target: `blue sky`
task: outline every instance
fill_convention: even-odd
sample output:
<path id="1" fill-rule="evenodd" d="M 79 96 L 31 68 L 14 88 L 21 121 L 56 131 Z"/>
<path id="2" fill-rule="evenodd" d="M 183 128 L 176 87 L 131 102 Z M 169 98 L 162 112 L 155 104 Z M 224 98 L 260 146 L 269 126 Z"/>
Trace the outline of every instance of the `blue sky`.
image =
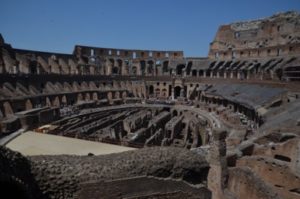
<path id="1" fill-rule="evenodd" d="M 6 41 L 16 48 L 67 53 L 72 53 L 75 44 L 102 47 L 137 49 L 178 50 L 183 50 L 186 56 L 207 56 L 209 44 L 213 39 L 219 25 L 244 20 L 266 17 L 278 12 L 293 10 L 300 12 L 300 0 L 202 0 L 80 0 L 0 0 L 0 32 Z"/>

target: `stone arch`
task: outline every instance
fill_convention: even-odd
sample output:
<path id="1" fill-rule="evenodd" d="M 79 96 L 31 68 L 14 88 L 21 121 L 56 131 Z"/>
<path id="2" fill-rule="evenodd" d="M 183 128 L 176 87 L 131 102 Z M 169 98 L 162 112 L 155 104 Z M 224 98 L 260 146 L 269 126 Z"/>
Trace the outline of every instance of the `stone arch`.
<path id="1" fill-rule="evenodd" d="M 72 87 L 71 86 L 68 82 L 65 82 L 63 83 L 64 91 L 71 92 L 72 91 Z"/>
<path id="2" fill-rule="evenodd" d="M 114 59 L 110 58 L 112 59 L 109 59 L 105 62 L 107 63 L 106 66 L 106 75 L 111 75 L 112 73 L 112 69 L 115 63 Z"/>
<path id="3" fill-rule="evenodd" d="M 79 84 L 77 83 L 79 82 L 74 82 L 72 83 L 73 91 L 79 91 L 81 89 Z"/>
<path id="4" fill-rule="evenodd" d="M 39 74 L 39 70 L 37 61 L 33 60 L 34 61 L 30 61 L 29 64 L 29 73 L 32 74 Z"/>
<path id="5" fill-rule="evenodd" d="M 120 92 L 118 91 L 116 91 L 114 97 L 115 99 L 119 99 L 120 97 Z"/>
<path id="6" fill-rule="evenodd" d="M 193 70 L 192 71 L 192 76 L 195 77 L 197 76 L 197 70 L 195 69 Z"/>
<path id="7" fill-rule="evenodd" d="M 141 74 L 144 75 L 145 75 L 146 67 L 146 61 L 145 60 L 141 60 L 140 62 Z"/>
<path id="8" fill-rule="evenodd" d="M 157 88 L 155 90 L 155 96 L 158 97 L 160 96 L 160 90 L 161 89 Z"/>
<path id="9" fill-rule="evenodd" d="M 176 74 L 179 75 L 183 75 L 183 70 L 185 67 L 185 65 L 183 64 L 179 64 L 178 66 L 177 64 L 176 70 Z"/>
<path id="10" fill-rule="evenodd" d="M 107 97 L 108 101 L 112 101 L 113 97 L 113 96 L 112 92 L 108 92 L 107 95 Z"/>
<path id="11" fill-rule="evenodd" d="M 117 61 L 116 62 L 118 67 L 121 68 L 122 68 L 123 62 L 121 59 L 117 59 Z"/>
<path id="12" fill-rule="evenodd" d="M 83 97 L 82 93 L 79 93 L 77 96 L 77 102 L 82 101 L 83 101 Z"/>
<path id="13" fill-rule="evenodd" d="M 58 96 L 56 96 L 53 101 L 52 104 L 54 107 L 60 107 L 60 101 Z"/>
<path id="14" fill-rule="evenodd" d="M 123 99 L 127 98 L 127 92 L 125 91 L 122 92 L 122 97 Z"/>
<path id="15" fill-rule="evenodd" d="M 193 63 L 192 61 L 189 61 L 186 68 L 186 74 L 189 75 L 190 75 L 191 71 L 191 70 Z"/>
<path id="16" fill-rule="evenodd" d="M 199 70 L 199 74 L 198 72 L 199 76 L 199 77 L 203 77 L 204 75 L 204 71 L 203 70 Z"/>
<path id="17" fill-rule="evenodd" d="M 31 110 L 33 107 L 32 103 L 30 99 L 27 99 L 25 103 L 25 110 Z"/>
<path id="18" fill-rule="evenodd" d="M 120 68 L 118 66 L 114 66 L 112 69 L 112 74 L 115 75 L 119 74 L 120 72 Z"/>
<path id="19" fill-rule="evenodd" d="M 95 101 L 99 100 L 98 99 L 98 95 L 97 92 L 94 92 L 92 95 L 92 99 Z"/>
<path id="20" fill-rule="evenodd" d="M 56 88 L 58 88 L 58 91 L 63 91 L 64 87 L 63 86 L 60 82 L 56 82 L 55 85 Z"/>
<path id="21" fill-rule="evenodd" d="M 4 102 L 3 105 L 4 113 L 6 117 L 13 115 L 13 113 L 14 113 L 10 103 L 8 102 Z"/>
<path id="22" fill-rule="evenodd" d="M 154 93 L 154 87 L 155 86 L 151 85 L 149 87 L 149 95 L 153 95 Z"/>
<path id="23" fill-rule="evenodd" d="M 180 97 L 181 89 L 181 87 L 180 86 L 176 86 L 174 89 L 174 96 L 175 98 Z"/>
<path id="24" fill-rule="evenodd" d="M 169 62 L 170 61 L 164 61 L 163 64 L 163 70 L 162 68 L 163 72 L 163 73 L 167 73 L 168 72 Z"/>
<path id="25" fill-rule="evenodd" d="M 52 106 L 51 101 L 49 97 L 46 97 L 46 106 L 52 107 L 50 106 Z"/>
<path id="26" fill-rule="evenodd" d="M 165 89 L 162 89 L 161 96 L 164 97 L 168 97 L 167 94 L 168 96 L 167 89 L 163 88 Z"/>
<path id="27" fill-rule="evenodd" d="M 126 89 L 126 83 L 123 81 L 120 82 L 120 87 L 124 89 L 125 87 Z"/>
<path id="28" fill-rule="evenodd" d="M 90 93 L 86 93 L 85 96 L 85 101 L 90 101 L 91 100 Z"/>
<path id="29" fill-rule="evenodd" d="M 89 84 L 89 88 L 92 89 L 97 89 L 97 87 L 94 81 L 90 81 Z"/>
<path id="30" fill-rule="evenodd" d="M 68 103 L 67 104 L 67 99 L 66 95 L 63 95 L 61 99 L 61 104 L 63 105 L 67 105 Z"/>
<path id="31" fill-rule="evenodd" d="M 90 88 L 89 87 L 87 83 L 88 82 L 83 81 L 81 84 L 81 86 L 82 90 L 86 90 Z"/>
<path id="32" fill-rule="evenodd" d="M 152 75 L 154 71 L 154 61 L 152 60 L 150 60 L 146 63 L 148 64 L 147 69 L 147 73 L 148 75 Z"/>

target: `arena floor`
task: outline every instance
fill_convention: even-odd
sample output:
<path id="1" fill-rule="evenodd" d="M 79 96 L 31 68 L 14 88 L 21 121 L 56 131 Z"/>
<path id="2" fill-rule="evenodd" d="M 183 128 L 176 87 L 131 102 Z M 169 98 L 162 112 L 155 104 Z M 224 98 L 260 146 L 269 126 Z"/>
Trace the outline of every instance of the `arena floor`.
<path id="1" fill-rule="evenodd" d="M 134 148 L 127 147 L 97 142 L 87 141 L 83 140 L 52 135 L 37 133 L 30 131 L 22 134 L 11 141 L 5 146 L 13 150 L 21 153 L 28 156 L 37 155 L 57 155 L 61 154 L 76 155 L 86 155 L 89 153 L 93 153 L 94 155 L 98 155 L 116 153 L 130 150 L 134 150 Z"/>

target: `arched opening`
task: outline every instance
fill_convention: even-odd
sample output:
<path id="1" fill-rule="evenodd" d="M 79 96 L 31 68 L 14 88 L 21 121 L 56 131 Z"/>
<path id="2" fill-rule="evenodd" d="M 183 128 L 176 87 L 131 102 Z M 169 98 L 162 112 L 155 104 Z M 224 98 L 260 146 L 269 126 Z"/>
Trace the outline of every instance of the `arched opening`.
<path id="1" fill-rule="evenodd" d="M 116 75 L 119 74 L 119 68 L 116 66 L 114 66 L 112 70 L 112 74 Z"/>
<path id="2" fill-rule="evenodd" d="M 160 90 L 161 89 L 157 88 L 156 87 L 155 92 L 156 97 L 160 97 Z"/>
<path id="3" fill-rule="evenodd" d="M 93 100 L 97 101 L 98 99 L 98 94 L 95 92 L 94 92 L 92 97 L 93 99 Z"/>
<path id="4" fill-rule="evenodd" d="M 85 101 L 90 101 L 90 95 L 91 94 L 87 93 L 85 95 Z"/>
<path id="5" fill-rule="evenodd" d="M 62 105 L 67 105 L 67 99 L 65 95 L 63 96 L 62 97 L 61 101 Z"/>
<path id="6" fill-rule="evenodd" d="M 180 97 L 181 87 L 180 86 L 176 86 L 174 89 L 174 96 L 175 98 Z"/>
<path id="7" fill-rule="evenodd" d="M 60 103 L 59 98 L 60 97 L 56 96 L 53 101 L 52 105 L 55 107 L 60 107 Z"/>
<path id="8" fill-rule="evenodd" d="M 137 75 L 137 68 L 138 67 L 134 66 L 132 68 L 132 75 Z"/>
<path id="9" fill-rule="evenodd" d="M 110 102 L 113 98 L 112 92 L 108 92 L 107 94 L 107 98 Z"/>
<path id="10" fill-rule="evenodd" d="M 51 102 L 49 98 L 50 97 L 46 97 L 46 106 L 51 107 Z"/>
<path id="11" fill-rule="evenodd" d="M 167 97 L 167 89 L 162 89 L 161 97 L 162 96 L 163 97 Z"/>
<path id="12" fill-rule="evenodd" d="M 146 63 L 143 59 L 142 61 L 140 61 L 141 70 L 141 74 L 144 75 L 145 75 Z"/>
<path id="13" fill-rule="evenodd" d="M 281 80 L 282 79 L 283 73 L 282 69 L 277 69 L 275 72 L 278 79 Z"/>
<path id="14" fill-rule="evenodd" d="M 168 69 L 169 61 L 164 61 L 163 64 L 163 73 L 169 72 L 168 71 Z"/>
<path id="15" fill-rule="evenodd" d="M 119 99 L 120 98 L 120 94 L 117 90 L 117 92 L 115 92 L 115 99 Z"/>
<path id="16" fill-rule="evenodd" d="M 117 60 L 117 65 L 119 68 L 122 67 L 122 60 L 120 59 Z"/>
<path id="17" fill-rule="evenodd" d="M 33 107 L 32 102 L 28 99 L 27 101 L 26 99 L 25 108 L 27 110 L 31 110 Z"/>
<path id="18" fill-rule="evenodd" d="M 6 117 L 12 115 L 13 114 L 13 110 L 9 102 L 5 102 L 3 103 L 4 113 Z"/>
<path id="19" fill-rule="evenodd" d="M 197 70 L 192 70 L 192 76 L 195 77 L 197 76 Z"/>
<path id="20" fill-rule="evenodd" d="M 125 90 L 122 94 L 122 98 L 124 99 L 127 98 L 127 94 Z"/>
<path id="21" fill-rule="evenodd" d="M 81 93 L 80 92 L 77 96 L 77 102 L 82 101 L 83 101 L 83 97 Z"/>
<path id="22" fill-rule="evenodd" d="M 150 85 L 149 88 L 149 95 L 153 95 L 154 93 L 154 89 L 153 85 Z"/>
<path id="23" fill-rule="evenodd" d="M 204 71 L 203 70 L 199 70 L 199 77 L 203 77 Z"/>
<path id="24" fill-rule="evenodd" d="M 35 61 L 31 61 L 29 67 L 29 73 L 32 74 L 37 74 L 37 62 Z"/>
<path id="25" fill-rule="evenodd" d="M 177 65 L 176 70 L 176 74 L 178 75 L 182 75 L 183 74 L 183 70 L 185 67 L 185 65 L 181 64 L 182 65 Z"/>
<path id="26" fill-rule="evenodd" d="M 190 75 L 192 66 L 192 62 L 191 61 L 189 62 L 188 63 L 186 71 L 187 75 Z"/>
<path id="27" fill-rule="evenodd" d="M 211 73 L 210 69 L 209 71 L 208 69 L 207 72 L 206 76 L 209 77 L 210 77 Z"/>
<path id="28" fill-rule="evenodd" d="M 178 114 L 177 110 L 173 110 L 172 115 L 174 116 L 172 117 L 178 116 Z"/>
<path id="29" fill-rule="evenodd" d="M 153 68 L 154 62 L 152 60 L 148 61 L 147 75 L 148 73 L 149 75 L 153 74 Z"/>

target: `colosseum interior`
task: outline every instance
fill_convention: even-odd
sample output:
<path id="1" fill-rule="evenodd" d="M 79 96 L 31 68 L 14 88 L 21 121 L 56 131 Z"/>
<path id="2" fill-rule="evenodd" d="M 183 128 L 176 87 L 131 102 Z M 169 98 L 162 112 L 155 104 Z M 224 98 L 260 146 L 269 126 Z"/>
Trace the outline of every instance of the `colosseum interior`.
<path id="1" fill-rule="evenodd" d="M 220 26 L 210 46 L 208 57 L 185 57 L 183 51 L 136 50 L 106 48 L 76 45 L 72 53 L 65 54 L 17 49 L 6 42 L 0 34 L 0 133 L 1 137 L 0 170 L 0 185 L 2 193 L 12 195 L 12 198 L 152 198 L 253 199 L 300 199 L 300 193 L 300 15 L 296 12 L 285 12 L 263 19 L 233 23 Z M 30 155 L 21 150 L 17 150 L 13 143 L 22 136 L 34 134 L 85 140 L 92 146 L 95 142 L 124 147 L 124 152 L 103 154 L 95 154 L 85 145 L 87 153 L 79 155 L 62 153 L 54 155 L 39 147 L 40 155 Z M 30 144 L 39 143 L 38 139 L 31 137 Z M 56 143 L 51 143 L 50 147 L 57 148 Z"/>

